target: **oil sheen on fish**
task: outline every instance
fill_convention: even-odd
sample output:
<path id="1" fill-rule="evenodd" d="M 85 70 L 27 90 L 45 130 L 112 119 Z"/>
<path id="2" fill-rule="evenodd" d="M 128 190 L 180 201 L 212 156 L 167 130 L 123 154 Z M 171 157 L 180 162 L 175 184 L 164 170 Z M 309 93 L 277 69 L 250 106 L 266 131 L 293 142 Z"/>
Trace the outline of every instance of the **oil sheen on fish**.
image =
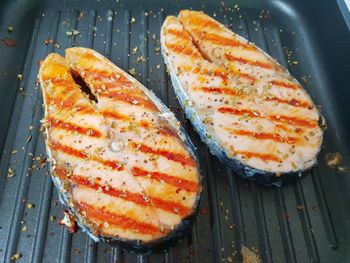
<path id="1" fill-rule="evenodd" d="M 60 199 L 77 219 L 79 225 L 95 239 L 124 245 L 137 251 L 146 251 L 175 240 L 183 236 L 193 220 L 201 191 L 201 182 L 193 146 L 173 115 L 154 95 L 137 81 L 98 53 L 89 48 L 67 48 L 65 58 L 57 54 L 50 54 L 42 64 L 39 75 L 44 99 L 47 150 L 52 161 L 52 177 L 60 193 Z"/>
<path id="2" fill-rule="evenodd" d="M 297 80 L 293 78 L 285 68 L 256 46 L 227 28 L 202 12 L 186 10 L 182 10 L 178 17 L 170 16 L 166 18 L 161 30 L 161 41 L 163 57 L 170 73 L 172 82 L 178 98 L 187 115 L 203 141 L 207 143 L 211 152 L 234 169 L 234 171 L 244 177 L 266 185 L 280 185 L 283 180 L 290 178 L 311 167 L 317 162 L 317 156 L 321 146 L 323 137 L 322 117 L 310 97 Z"/>

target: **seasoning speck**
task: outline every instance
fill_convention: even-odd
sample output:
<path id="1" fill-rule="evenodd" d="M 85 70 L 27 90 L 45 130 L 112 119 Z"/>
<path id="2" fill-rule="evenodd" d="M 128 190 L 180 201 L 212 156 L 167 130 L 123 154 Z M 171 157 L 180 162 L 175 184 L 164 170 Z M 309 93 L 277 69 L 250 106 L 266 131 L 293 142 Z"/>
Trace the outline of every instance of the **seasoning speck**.
<path id="1" fill-rule="evenodd" d="M 127 71 L 133 76 L 137 75 L 136 74 L 136 72 L 135 68 L 132 68 Z"/>
<path id="2" fill-rule="evenodd" d="M 137 45 L 136 47 L 135 47 L 132 49 L 132 53 L 133 55 L 137 53 L 138 49 Z"/>
<path id="3" fill-rule="evenodd" d="M 29 209 L 33 209 L 35 206 L 33 204 L 29 203 L 27 203 L 26 207 Z"/>
<path id="4" fill-rule="evenodd" d="M 144 60 L 146 59 L 142 56 L 138 57 L 137 56 L 136 62 L 139 63 L 146 61 Z"/>
<path id="5" fill-rule="evenodd" d="M 130 23 L 135 23 L 136 21 L 136 20 L 133 16 L 130 21 Z"/>
<path id="6" fill-rule="evenodd" d="M 7 30 L 10 34 L 11 33 L 14 31 L 14 28 L 11 26 L 8 26 Z"/>
<path id="7" fill-rule="evenodd" d="M 350 170 L 350 168 L 346 166 L 339 166 L 338 169 L 339 172 L 342 173 L 348 173 Z"/>
<path id="8" fill-rule="evenodd" d="M 14 176 L 15 174 L 15 172 L 13 168 L 8 168 L 8 170 L 7 177 L 10 178 Z"/>
<path id="9" fill-rule="evenodd" d="M 338 166 L 342 161 L 343 159 L 340 153 L 338 152 L 334 152 L 336 153 L 327 153 L 325 157 L 326 161 L 326 163 L 329 167 L 334 168 Z"/>
<path id="10" fill-rule="evenodd" d="M 243 263 L 261 263 L 261 261 L 255 251 L 253 251 L 248 248 L 244 246 L 242 246 L 241 253 L 243 257 Z"/>
<path id="11" fill-rule="evenodd" d="M 304 208 L 304 205 L 298 205 L 295 207 L 299 210 L 304 210 L 305 206 Z"/>
<path id="12" fill-rule="evenodd" d="M 32 137 L 32 135 L 29 135 L 27 139 L 26 138 L 26 142 L 27 142 L 31 141 Z"/>
<path id="13" fill-rule="evenodd" d="M 11 255 L 11 260 L 14 261 L 15 261 L 21 258 L 22 256 L 22 254 L 21 253 L 18 253 L 14 254 L 12 257 Z"/>
<path id="14" fill-rule="evenodd" d="M 76 36 L 80 34 L 80 31 L 73 29 L 72 32 L 74 36 Z"/>

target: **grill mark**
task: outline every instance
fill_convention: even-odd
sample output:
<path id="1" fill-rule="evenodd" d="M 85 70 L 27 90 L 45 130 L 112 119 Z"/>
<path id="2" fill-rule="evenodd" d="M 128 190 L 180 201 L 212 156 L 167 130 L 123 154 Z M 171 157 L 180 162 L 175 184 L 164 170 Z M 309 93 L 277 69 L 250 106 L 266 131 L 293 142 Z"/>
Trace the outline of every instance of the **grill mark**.
<path id="1" fill-rule="evenodd" d="M 252 82 L 256 81 L 256 78 L 247 73 L 244 73 L 240 72 L 235 74 L 239 75 L 237 76 L 243 78 L 244 78 Z"/>
<path id="2" fill-rule="evenodd" d="M 241 72 L 241 71 L 232 65 L 229 65 L 227 68 L 228 71 L 234 75 L 232 76 L 236 76 L 236 77 L 245 79 L 250 82 L 252 83 L 256 81 L 257 79 L 253 76 L 248 73 Z"/>
<path id="3" fill-rule="evenodd" d="M 134 176 L 148 176 L 152 179 L 154 179 L 158 181 L 163 181 L 168 184 L 172 185 L 180 189 L 183 189 L 190 192 L 197 192 L 199 187 L 199 185 L 195 182 L 184 179 L 181 179 L 164 173 L 147 171 L 137 167 L 132 167 L 132 172 Z"/>
<path id="4" fill-rule="evenodd" d="M 208 75 L 213 75 L 213 76 L 221 78 L 223 81 L 223 83 L 226 83 L 229 77 L 228 78 L 228 73 L 222 70 L 215 70 L 212 72 L 207 69 L 199 67 L 193 67 L 188 65 L 184 65 L 180 67 L 180 71 L 185 71 L 192 72 L 196 74 L 201 73 L 199 74 Z"/>
<path id="5" fill-rule="evenodd" d="M 190 214 L 192 210 L 176 202 L 163 200 L 163 199 L 151 197 L 151 201 L 155 208 L 165 210 L 171 212 L 175 214 L 178 214 L 184 217 Z"/>
<path id="6" fill-rule="evenodd" d="M 128 95 L 123 93 L 121 93 L 118 91 L 104 91 L 98 90 L 98 95 L 101 97 L 110 98 L 114 100 L 126 102 L 127 103 L 134 106 L 142 106 L 149 109 L 154 111 L 158 110 L 158 109 L 153 102 L 147 99 L 137 97 Z"/>
<path id="7" fill-rule="evenodd" d="M 269 69 L 273 69 L 275 67 L 270 63 L 268 63 L 259 61 L 255 61 L 240 57 L 237 57 L 230 54 L 225 54 L 226 59 L 230 61 L 233 61 L 238 62 L 243 64 L 247 64 L 253 66 Z"/>
<path id="8" fill-rule="evenodd" d="M 148 129 L 155 128 L 157 133 L 166 136 L 171 137 L 178 138 L 178 136 L 176 132 L 171 128 L 166 126 L 158 127 L 153 124 L 148 122 L 145 120 L 141 120 L 140 122 L 136 122 L 131 119 L 130 117 L 114 112 L 102 111 L 101 113 L 104 117 L 109 118 L 115 119 L 128 121 L 132 121 L 137 125 L 145 129 Z"/>
<path id="9" fill-rule="evenodd" d="M 138 150 L 144 153 L 148 153 L 162 156 L 166 158 L 175 162 L 181 163 L 183 166 L 187 166 L 186 165 L 195 167 L 196 165 L 195 161 L 190 157 L 186 157 L 185 155 L 178 153 L 173 153 L 169 151 L 165 150 L 158 149 L 154 149 L 144 144 L 142 144 L 132 143 L 132 146 Z"/>
<path id="10" fill-rule="evenodd" d="M 308 103 L 308 102 L 296 100 L 296 99 L 287 100 L 278 98 L 276 97 L 272 97 L 274 98 L 268 98 L 264 100 L 271 101 L 272 101 L 280 103 L 288 104 L 292 106 L 304 108 L 308 109 L 312 109 L 314 107 Z"/>
<path id="11" fill-rule="evenodd" d="M 86 78 L 92 78 L 92 80 L 97 81 L 107 82 L 106 84 L 111 81 L 113 81 L 113 87 L 131 86 L 134 83 L 128 79 L 124 74 L 124 72 L 118 72 L 118 73 L 106 71 L 107 70 L 101 70 L 94 68 L 87 68 L 81 67 L 83 68 L 77 68 L 78 73 L 83 77 Z M 84 60 L 88 60 L 88 65 L 92 65 L 93 61 L 91 60 L 97 60 L 95 61 L 99 62 L 102 60 L 90 52 L 87 52 L 82 55 L 82 59 Z M 80 63 L 79 66 L 80 66 L 84 63 Z"/>
<path id="12" fill-rule="evenodd" d="M 203 17 L 196 15 L 191 16 L 193 15 L 186 16 L 183 18 L 180 13 L 180 19 L 179 17 L 180 22 L 184 24 L 187 24 L 192 27 L 200 27 L 208 29 L 220 29 L 220 25 L 218 23 Z M 188 18 L 188 22 L 186 23 L 186 21 Z"/>
<path id="13" fill-rule="evenodd" d="M 216 93 L 229 95 L 236 96 L 241 95 L 240 93 L 234 90 L 229 88 L 211 87 L 196 87 L 192 88 L 195 90 L 199 90 L 208 93 Z"/>
<path id="14" fill-rule="evenodd" d="M 272 140 L 278 142 L 292 144 L 298 142 L 298 138 L 294 137 L 284 137 L 277 133 L 276 133 L 254 132 L 245 130 L 236 130 L 228 128 L 223 128 L 228 131 L 232 134 L 236 135 L 253 137 L 253 138 L 261 140 Z"/>
<path id="15" fill-rule="evenodd" d="M 78 150 L 74 148 L 64 145 L 61 144 L 57 142 L 54 142 L 49 145 L 53 148 L 52 149 L 66 153 L 66 154 L 74 156 L 82 159 L 86 159 L 98 162 L 105 166 L 111 167 L 113 169 L 118 170 L 120 171 L 124 169 L 124 166 L 120 164 L 120 162 L 115 160 L 111 161 L 112 160 L 105 160 L 98 158 L 99 157 L 89 155 L 83 151 Z"/>
<path id="16" fill-rule="evenodd" d="M 119 91 L 126 88 L 132 88 L 131 84 L 128 84 L 124 82 L 114 81 L 110 82 L 112 81 L 110 79 L 104 80 L 100 80 L 94 79 L 90 81 L 94 84 L 93 85 L 95 90 L 101 89 L 104 90 L 112 90 L 114 89 Z M 132 92 L 136 92 L 135 88 Z"/>
<path id="17" fill-rule="evenodd" d="M 104 117 L 109 118 L 121 120 L 125 120 L 127 121 L 131 120 L 128 116 L 121 114 L 115 111 L 116 112 L 102 111 L 100 112 Z"/>
<path id="18" fill-rule="evenodd" d="M 138 205 L 152 207 L 152 205 L 159 209 L 160 209 L 184 216 L 188 215 L 191 211 L 191 209 L 182 205 L 182 204 L 176 202 L 164 200 L 160 198 L 154 197 L 149 197 L 149 201 L 145 196 L 127 191 L 123 191 L 118 189 L 113 188 L 111 185 L 99 184 L 97 177 L 93 182 L 85 177 L 79 175 L 75 175 L 67 176 L 67 172 L 62 167 L 56 167 L 55 174 L 60 178 L 66 180 L 72 180 L 74 183 L 99 191 L 99 190 L 105 194 L 138 204 Z"/>
<path id="19" fill-rule="evenodd" d="M 125 115 L 121 114 L 117 112 L 112 112 L 106 111 L 96 112 L 92 109 L 89 107 L 82 106 L 74 107 L 74 109 L 77 109 L 77 111 L 91 114 L 101 114 L 103 117 L 108 118 L 117 119 L 115 120 L 133 121 L 131 118 Z M 144 120 L 142 120 L 138 123 L 134 122 L 141 127 L 147 129 L 153 128 L 154 126 L 157 130 L 157 133 L 162 135 L 171 137 L 178 138 L 177 134 L 172 128 L 164 126 L 158 128 L 154 125 Z M 67 105 L 66 104 L 62 106 L 60 101 L 54 101 L 59 105 L 55 105 L 59 107 L 59 108 L 66 109 Z M 73 105 L 69 104 L 70 105 L 73 107 Z"/>
<path id="20" fill-rule="evenodd" d="M 70 80 L 58 78 L 45 78 L 47 79 L 43 79 L 43 81 L 54 84 L 57 86 L 61 86 L 73 88 L 77 86 L 73 80 L 74 79 L 68 79 Z"/>
<path id="21" fill-rule="evenodd" d="M 300 86 L 296 84 L 292 83 L 288 83 L 283 81 L 270 81 L 269 84 L 281 87 L 295 90 L 300 89 Z"/>
<path id="22" fill-rule="evenodd" d="M 94 218 L 99 220 L 108 222 L 111 225 L 119 227 L 125 229 L 144 234 L 156 235 L 160 232 L 159 228 L 151 224 L 140 222 L 129 217 L 123 215 L 119 215 L 111 212 L 106 211 L 104 207 L 100 208 L 96 208 L 89 204 L 85 202 L 80 202 L 76 204 L 79 209 L 85 212 L 88 218 Z"/>
<path id="23" fill-rule="evenodd" d="M 70 98 L 69 99 L 65 99 L 63 100 L 57 97 L 50 97 L 46 95 L 45 102 L 46 100 L 46 104 L 50 105 L 54 105 L 56 107 L 60 109 L 67 110 L 71 110 L 82 113 L 87 113 L 92 114 L 95 112 L 94 109 L 92 109 L 90 105 L 82 105 L 76 106 L 76 105 L 78 102 L 78 100 Z"/>
<path id="24" fill-rule="evenodd" d="M 176 137 L 176 139 L 178 135 L 177 134 L 173 129 L 169 127 L 164 126 L 159 128 L 158 128 L 157 132 L 160 134 L 165 135 L 163 136 Z"/>
<path id="25" fill-rule="evenodd" d="M 197 53 L 197 51 L 191 48 L 176 44 L 168 44 L 170 43 L 166 44 L 167 48 L 171 50 L 176 53 L 180 53 L 189 56 L 193 58 L 202 58 L 202 56 L 201 55 Z"/>
<path id="26" fill-rule="evenodd" d="M 209 93 L 216 93 L 228 95 L 233 96 L 244 96 L 244 95 L 241 91 L 237 91 L 233 89 L 229 88 L 213 87 L 195 87 L 192 89 L 197 90 L 198 90 Z M 263 100 L 267 101 L 271 101 L 283 104 L 287 104 L 296 107 L 300 107 L 310 109 L 312 109 L 312 107 L 309 103 L 297 100 L 298 99 L 286 100 L 275 97 L 271 98 L 264 98 Z"/>
<path id="27" fill-rule="evenodd" d="M 80 134 L 87 135 L 87 136 L 96 137 L 98 138 L 102 136 L 101 132 L 93 128 L 89 128 L 78 126 L 78 125 L 66 122 L 63 121 L 58 119 L 51 118 L 48 120 L 52 127 L 59 128 L 70 131 L 74 131 Z"/>
<path id="28" fill-rule="evenodd" d="M 191 42 L 191 38 L 189 34 L 184 30 L 178 30 L 170 28 L 166 30 L 166 34 L 170 34 L 184 40 Z"/>
<path id="29" fill-rule="evenodd" d="M 228 78 L 228 74 L 219 70 L 215 70 L 214 72 L 214 76 L 220 77 L 223 81 L 225 83 L 227 83 Z"/>
<path id="30" fill-rule="evenodd" d="M 61 109 L 78 111 L 80 112 L 89 113 L 93 113 L 94 109 L 88 104 L 82 105 L 83 96 L 79 93 L 79 88 L 75 85 L 70 85 L 72 93 L 71 92 L 69 96 L 66 95 L 68 94 L 62 94 L 63 91 L 59 92 L 55 91 L 57 92 L 53 96 L 49 95 L 45 88 L 44 87 L 45 94 L 44 99 L 46 104 L 49 105 L 53 105 Z M 56 87 L 60 85 L 61 84 L 56 84 L 58 82 L 63 83 L 67 82 L 70 83 L 70 81 L 64 80 L 54 80 Z M 61 85 L 65 87 L 66 89 L 68 86 L 64 84 Z M 80 105 L 76 105 L 80 103 Z"/>
<path id="31" fill-rule="evenodd" d="M 239 47 L 249 50 L 255 50 L 257 49 L 253 46 L 247 43 L 242 42 L 235 39 L 228 38 L 215 34 L 206 32 L 206 31 L 195 29 L 190 30 L 195 34 L 197 34 L 201 40 L 208 41 L 214 44 L 222 46 Z"/>
<path id="32" fill-rule="evenodd" d="M 142 206 L 150 206 L 150 202 L 145 200 L 142 195 L 129 192 L 130 191 L 122 191 L 118 189 L 116 189 L 109 185 L 102 185 L 96 182 L 97 181 L 95 178 L 95 182 L 92 182 L 86 178 L 82 176 L 77 175 L 73 175 L 72 177 L 71 175 L 71 180 L 75 183 L 79 185 L 82 185 L 95 190 L 100 190 L 104 193 L 108 195 L 112 196 L 141 205 Z"/>
<path id="33" fill-rule="evenodd" d="M 96 81 L 107 82 L 107 83 L 112 84 L 118 84 L 118 88 L 120 86 L 128 86 L 132 85 L 132 82 L 121 73 L 116 73 L 112 72 L 102 71 L 95 69 L 94 70 L 84 69 L 81 74 L 91 78 Z M 113 83 L 108 83 L 111 81 L 113 81 Z M 106 81 L 106 79 L 109 81 L 109 82 Z"/>
<path id="34" fill-rule="evenodd" d="M 268 161 L 281 162 L 281 159 L 278 157 L 272 154 L 268 154 L 258 153 L 246 151 L 234 151 L 235 154 L 237 154 L 241 155 L 245 158 L 256 158 L 260 159 L 264 161 Z"/>
<path id="35" fill-rule="evenodd" d="M 95 60 L 99 60 L 98 59 L 92 52 L 84 52 L 81 56 L 81 58 L 89 61 Z M 82 64 L 81 62 L 80 64 Z"/>
<path id="36" fill-rule="evenodd" d="M 261 118 L 268 119 L 272 121 L 274 121 L 286 123 L 294 125 L 301 126 L 309 128 L 314 128 L 318 126 L 318 122 L 311 120 L 307 120 L 294 117 L 290 117 L 281 115 L 279 115 L 261 116 L 258 112 L 247 109 L 235 109 L 227 107 L 222 107 L 217 110 L 222 113 L 226 113 L 234 115 L 246 115 L 250 117 L 257 118 Z"/>

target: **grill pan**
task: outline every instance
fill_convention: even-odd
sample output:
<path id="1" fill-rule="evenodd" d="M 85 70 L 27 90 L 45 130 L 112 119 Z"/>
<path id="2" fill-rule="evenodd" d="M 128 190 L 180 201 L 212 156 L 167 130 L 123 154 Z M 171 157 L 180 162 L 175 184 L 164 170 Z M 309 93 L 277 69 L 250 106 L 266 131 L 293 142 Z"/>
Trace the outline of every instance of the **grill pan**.
<path id="1" fill-rule="evenodd" d="M 0 3 L 0 34 L 1 42 L 0 79 L 1 83 L 0 96 L 0 146 L 1 152 L 0 173 L 0 262 L 10 262 L 12 256 L 18 253 L 18 262 L 236 262 L 242 262 L 241 248 L 245 246 L 257 253 L 262 262 L 350 262 L 350 208 L 350 186 L 349 157 L 350 109 L 349 105 L 350 90 L 348 78 L 350 74 L 350 33 L 336 1 L 249 0 L 241 1 L 138 1 L 134 0 L 122 1 L 43 1 L 23 0 L 19 1 L 4 1 Z M 94 48 L 124 70 L 135 68 L 138 80 L 157 94 L 176 114 L 186 128 L 196 146 L 200 157 L 204 188 L 198 216 L 192 231 L 181 243 L 164 252 L 151 255 L 137 255 L 103 243 L 95 243 L 85 234 L 80 231 L 73 235 L 65 228 L 58 225 L 58 220 L 63 216 L 57 194 L 48 175 L 48 165 L 44 166 L 45 148 L 43 137 L 40 131 L 40 121 L 43 116 L 41 91 L 35 83 L 38 71 L 38 62 L 51 52 L 63 54 L 65 47 L 82 46 Z M 318 165 L 300 179 L 279 189 L 263 187 L 235 176 L 231 171 L 210 154 L 180 110 L 158 48 L 160 27 L 166 15 L 175 15 L 184 8 L 203 10 L 262 48 L 287 67 L 290 71 L 305 87 L 326 118 L 328 126 Z M 330 168 L 325 161 L 325 155 L 337 151 L 344 157 L 340 168 Z M 138 56 L 142 56 L 147 60 L 138 64 Z M 134 47 L 138 47 L 136 55 L 132 55 Z"/>

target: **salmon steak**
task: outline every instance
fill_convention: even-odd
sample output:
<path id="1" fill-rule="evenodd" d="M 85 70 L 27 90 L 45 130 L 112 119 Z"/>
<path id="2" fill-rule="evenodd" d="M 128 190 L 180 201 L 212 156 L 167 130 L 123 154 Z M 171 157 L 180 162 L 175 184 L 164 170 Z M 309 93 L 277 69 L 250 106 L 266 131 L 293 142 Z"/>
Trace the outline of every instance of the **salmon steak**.
<path id="1" fill-rule="evenodd" d="M 298 177 L 303 172 L 316 164 L 323 138 L 323 119 L 319 111 L 306 91 L 301 85 L 284 67 L 255 45 L 230 30 L 209 16 L 200 11 L 182 10 L 177 17 L 168 16 L 161 27 L 161 41 L 162 53 L 177 96 L 187 116 L 202 139 L 208 146 L 212 154 L 216 155 L 221 161 L 229 165 L 239 175 L 262 184 L 279 186 L 288 178 Z"/>
<path id="2" fill-rule="evenodd" d="M 46 130 L 46 142 L 48 155 L 51 160 L 51 176 L 59 192 L 60 199 L 77 221 L 78 225 L 96 241 L 100 240 L 114 244 L 121 244 L 130 249 L 141 252 L 165 245 L 179 239 L 185 235 L 195 216 L 201 191 L 201 181 L 193 146 L 173 114 L 160 101 L 154 94 L 133 78 L 97 52 L 86 48 L 75 47 L 67 49 L 65 57 L 55 54 L 48 55 L 41 66 L 39 74 L 45 109 L 44 126 Z"/>

